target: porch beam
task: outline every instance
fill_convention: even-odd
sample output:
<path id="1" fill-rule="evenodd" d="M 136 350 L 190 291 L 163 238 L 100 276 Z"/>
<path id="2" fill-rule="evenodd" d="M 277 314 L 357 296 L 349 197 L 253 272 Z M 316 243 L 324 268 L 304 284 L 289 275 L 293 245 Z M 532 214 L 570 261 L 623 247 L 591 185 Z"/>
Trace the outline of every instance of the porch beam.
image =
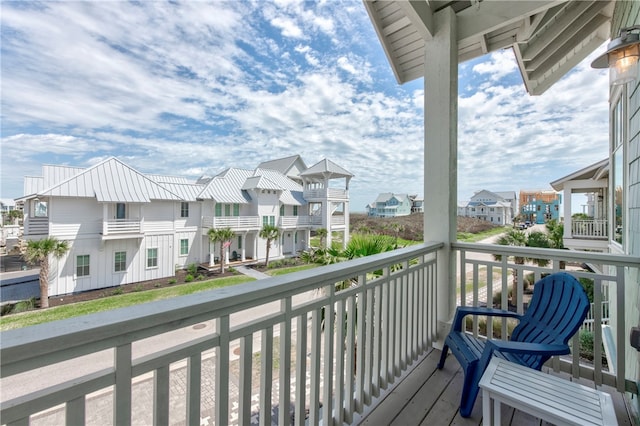
<path id="1" fill-rule="evenodd" d="M 457 101 L 458 91 L 457 33 L 455 12 L 449 7 L 437 12 L 434 16 L 436 31 L 432 40 L 425 45 L 424 108 L 425 112 L 424 143 L 424 189 L 429 191 L 429 203 L 425 203 L 424 212 L 424 241 L 437 241 L 444 242 L 444 247 L 438 255 L 437 264 L 437 332 L 439 340 L 444 338 L 449 329 L 449 323 L 455 310 L 456 303 L 455 280 L 455 258 L 451 256 L 451 244 L 456 238 L 457 186 L 457 131 L 458 109 Z"/>
<path id="2" fill-rule="evenodd" d="M 405 14 L 417 31 L 426 42 L 433 37 L 434 31 L 433 13 L 427 2 L 423 1 L 410 0 L 405 2 L 404 1 L 398 2 L 398 6 L 402 9 Z"/>

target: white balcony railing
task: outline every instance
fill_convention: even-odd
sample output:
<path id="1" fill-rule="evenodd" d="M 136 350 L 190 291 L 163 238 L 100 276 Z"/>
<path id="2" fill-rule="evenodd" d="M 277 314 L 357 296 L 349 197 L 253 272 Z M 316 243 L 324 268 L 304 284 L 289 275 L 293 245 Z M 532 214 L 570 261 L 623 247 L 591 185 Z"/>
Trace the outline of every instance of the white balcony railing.
<path id="1" fill-rule="evenodd" d="M 457 292 L 459 305 L 475 306 L 490 305 L 503 309 L 511 309 L 523 313 L 529 296 L 525 292 L 525 277 L 537 281 L 544 274 L 560 270 L 561 265 L 576 278 L 589 280 L 593 285 L 593 304 L 601 307 L 606 299 L 616 308 L 593 309 L 587 321 L 593 335 L 592 364 L 580 359 L 580 351 L 573 350 L 571 356 L 553 360 L 553 366 L 572 375 L 594 381 L 598 385 L 604 384 L 615 387 L 620 391 L 638 392 L 636 383 L 625 379 L 625 349 L 628 345 L 625 329 L 625 286 L 637 286 L 640 275 L 640 259 L 636 257 L 570 250 L 537 249 L 486 244 L 454 243 L 453 247 L 458 253 L 458 271 L 465 271 L 458 274 Z M 604 365 L 603 340 L 603 325 L 616 325 L 612 339 L 617 349 L 611 369 Z M 486 331 L 482 331 L 477 321 L 472 326 L 472 333 L 494 336 L 494 325 L 490 320 L 486 326 Z M 548 260 L 548 266 L 536 266 L 531 260 L 519 265 L 514 262 L 514 257 Z M 580 347 L 578 332 L 572 340 L 573 349 Z M 500 330 L 508 329 L 506 320 L 498 325 Z M 636 278 L 625 282 L 625 271 Z M 583 268 L 588 264 L 593 270 Z"/>
<path id="2" fill-rule="evenodd" d="M 31 415 L 49 424 L 176 424 L 200 425 L 203 418 L 209 424 L 249 424 L 253 415 L 262 424 L 272 424 L 272 409 L 280 406 L 278 423 L 304 425 L 307 408 L 309 424 L 350 423 L 413 363 L 431 344 L 436 334 L 436 253 L 443 245 L 432 243 L 236 286 L 76 318 L 1 333 L 0 361 L 3 392 L 0 415 L 4 424 L 28 424 Z M 351 283 L 344 291 L 335 289 L 339 282 Z"/>
<path id="3" fill-rule="evenodd" d="M 603 239 L 607 239 L 607 226 L 608 222 L 606 219 L 602 220 L 571 220 L 571 234 L 573 238 L 584 238 Z"/>
<path id="4" fill-rule="evenodd" d="M 219 217 L 205 216 L 202 221 L 203 229 L 214 228 L 218 229 L 223 228 L 229 228 L 233 230 L 257 230 L 261 228 L 260 216 L 239 216 Z"/>
<path id="5" fill-rule="evenodd" d="M 280 216 L 279 221 L 279 226 L 282 228 L 293 228 L 298 227 L 307 226 L 311 225 L 312 221 L 312 217 L 306 215 L 303 216 Z"/>
<path id="6" fill-rule="evenodd" d="M 115 235 L 130 234 L 140 234 L 142 231 L 142 223 L 140 220 L 120 219 L 105 221 L 103 223 L 103 236 Z"/>
<path id="7" fill-rule="evenodd" d="M 49 217 L 27 217 L 25 221 L 25 235 L 31 236 L 34 235 L 48 235 L 49 231 Z"/>
<path id="8" fill-rule="evenodd" d="M 303 197 L 308 200 L 311 199 L 322 199 L 326 198 L 343 199 L 348 199 L 348 190 L 343 189 L 331 188 L 323 188 L 321 189 L 305 189 L 303 192 Z"/>

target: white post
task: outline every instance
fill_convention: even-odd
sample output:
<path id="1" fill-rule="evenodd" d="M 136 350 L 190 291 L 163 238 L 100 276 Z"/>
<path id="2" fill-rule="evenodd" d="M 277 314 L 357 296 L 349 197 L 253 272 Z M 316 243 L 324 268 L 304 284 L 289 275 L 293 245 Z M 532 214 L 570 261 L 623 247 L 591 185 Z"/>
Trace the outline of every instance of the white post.
<path id="1" fill-rule="evenodd" d="M 450 243 L 456 240 L 457 212 L 457 170 L 458 70 L 455 11 L 448 7 L 434 14 L 436 29 L 434 38 L 425 44 L 425 67 L 424 90 L 425 120 L 424 133 L 424 182 L 425 198 L 424 217 L 424 241 L 439 241 L 445 244 L 443 250 L 438 253 L 437 268 L 438 337 L 440 346 L 450 327 L 450 323 L 456 307 L 455 257 L 451 254 Z"/>
<path id="2" fill-rule="evenodd" d="M 572 187 L 569 182 L 566 182 L 563 189 L 563 208 L 564 222 L 563 239 L 571 239 L 572 237 Z"/>

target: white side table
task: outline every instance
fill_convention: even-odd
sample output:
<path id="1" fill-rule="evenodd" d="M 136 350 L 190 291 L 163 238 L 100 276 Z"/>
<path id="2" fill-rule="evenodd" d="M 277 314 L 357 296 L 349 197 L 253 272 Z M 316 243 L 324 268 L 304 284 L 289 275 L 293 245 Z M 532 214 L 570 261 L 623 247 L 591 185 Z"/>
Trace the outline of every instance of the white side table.
<path id="1" fill-rule="evenodd" d="M 500 404 L 504 403 L 519 410 L 557 425 L 598 425 L 609 426 L 618 425 L 612 400 L 609 394 L 548 374 L 501 359 L 493 357 L 479 384 L 483 394 L 483 426 L 500 425 Z"/>

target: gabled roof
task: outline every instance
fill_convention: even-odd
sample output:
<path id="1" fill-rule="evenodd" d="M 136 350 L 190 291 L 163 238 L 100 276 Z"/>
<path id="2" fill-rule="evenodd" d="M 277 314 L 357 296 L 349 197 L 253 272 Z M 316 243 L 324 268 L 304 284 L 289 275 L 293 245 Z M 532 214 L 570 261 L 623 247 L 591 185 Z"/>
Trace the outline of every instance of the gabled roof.
<path id="1" fill-rule="evenodd" d="M 271 190 L 279 191 L 283 189 L 267 178 L 261 175 L 252 176 L 247 179 L 241 189 L 246 190 L 254 189 Z"/>
<path id="2" fill-rule="evenodd" d="M 609 159 L 605 159 L 600 161 L 552 182 L 550 184 L 555 191 L 562 191 L 564 187 L 564 184 L 570 181 L 581 180 L 599 180 L 608 175 L 609 169 Z"/>
<path id="3" fill-rule="evenodd" d="M 295 155 L 287 157 L 263 162 L 258 165 L 258 169 L 270 169 L 278 171 L 285 175 L 289 175 L 289 173 L 296 164 L 297 163 L 301 171 L 305 170 L 307 167 L 300 155 Z"/>
<path id="4" fill-rule="evenodd" d="M 400 201 L 407 199 L 408 199 L 408 195 L 406 194 L 383 193 L 380 193 L 377 198 L 375 202 L 378 203 L 385 203 L 394 198 Z"/>
<path id="5" fill-rule="evenodd" d="M 187 201 L 197 201 L 197 198 L 203 188 L 203 185 L 194 184 L 186 183 L 161 183 L 162 186 L 171 192 L 179 196 L 182 200 Z"/>
<path id="6" fill-rule="evenodd" d="M 33 195 L 68 197 L 95 197 L 98 202 L 136 202 L 147 203 L 151 200 L 181 200 L 181 198 L 119 160 L 112 157 L 87 169 L 82 169 L 82 171 Z"/>
<path id="7" fill-rule="evenodd" d="M 212 199 L 219 203 L 226 203 L 235 204 L 233 203 L 244 204 L 248 203 L 252 200 L 247 193 L 241 189 L 248 178 L 252 175 L 253 171 L 242 169 L 230 168 L 213 177 L 198 195 L 197 199 Z"/>
<path id="8" fill-rule="evenodd" d="M 325 176 L 329 175 L 329 178 L 338 178 L 345 177 L 350 178 L 354 176 L 350 172 L 338 165 L 327 159 L 323 159 L 303 172 L 302 171 L 301 176 L 309 177 L 314 176 Z"/>
<path id="9" fill-rule="evenodd" d="M 435 13 L 449 6 L 456 16 L 458 62 L 462 63 L 490 52 L 512 47 L 527 90 L 532 96 L 541 94 L 608 39 L 614 1 L 579 0 L 493 1 L 447 1 L 435 0 L 417 1 L 395 0 L 365 0 L 364 4 L 398 82 L 402 84 L 424 76 L 425 45 L 433 40 L 435 32 Z"/>

